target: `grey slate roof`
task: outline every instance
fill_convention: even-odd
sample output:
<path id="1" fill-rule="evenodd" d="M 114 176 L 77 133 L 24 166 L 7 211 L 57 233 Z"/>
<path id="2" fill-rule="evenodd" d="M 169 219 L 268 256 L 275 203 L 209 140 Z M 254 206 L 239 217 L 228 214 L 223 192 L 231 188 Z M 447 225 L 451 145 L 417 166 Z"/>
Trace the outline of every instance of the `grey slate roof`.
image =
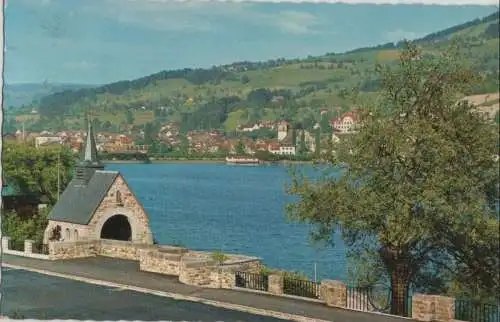
<path id="1" fill-rule="evenodd" d="M 95 211 L 107 193 L 112 184 L 119 174 L 117 171 L 107 171 L 97 170 L 86 185 L 81 185 L 79 180 L 73 179 L 61 195 L 59 200 L 54 207 L 48 217 L 49 220 L 60 221 L 85 225 L 89 223 Z"/>

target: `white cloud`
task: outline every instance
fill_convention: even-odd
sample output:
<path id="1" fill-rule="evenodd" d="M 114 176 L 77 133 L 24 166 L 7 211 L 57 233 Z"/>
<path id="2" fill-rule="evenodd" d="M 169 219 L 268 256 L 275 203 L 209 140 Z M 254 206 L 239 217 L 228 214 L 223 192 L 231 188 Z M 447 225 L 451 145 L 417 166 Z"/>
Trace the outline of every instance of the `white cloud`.
<path id="1" fill-rule="evenodd" d="M 316 16 L 310 13 L 297 11 L 283 11 L 276 13 L 267 13 L 256 11 L 253 3 L 236 1 L 228 2 L 206 1 L 191 1 L 187 2 L 167 0 L 105 0 L 99 6 L 87 4 L 83 10 L 93 14 L 97 14 L 122 23 L 158 31 L 215 31 L 218 27 L 218 20 L 231 19 L 254 25 L 265 25 L 276 28 L 285 33 L 304 34 L 318 32 L 314 28 L 319 26 L 320 22 Z"/>
<path id="2" fill-rule="evenodd" d="M 319 24 L 318 18 L 314 15 L 309 13 L 304 12 L 292 11 L 283 11 L 275 16 L 270 14 L 269 21 L 275 24 L 280 30 L 286 33 L 299 34 L 306 34 L 318 32 L 314 28 L 318 26 Z"/>
<path id="3" fill-rule="evenodd" d="M 221 16 L 232 17 L 241 14 L 245 11 L 246 4 L 240 3 L 211 3 L 207 1 L 194 1 L 186 2 L 154 0 L 106 0 L 97 5 L 91 5 L 88 3 L 83 9 L 83 11 L 117 21 L 121 23 L 158 31 L 213 31 L 216 27 L 214 21 Z"/>

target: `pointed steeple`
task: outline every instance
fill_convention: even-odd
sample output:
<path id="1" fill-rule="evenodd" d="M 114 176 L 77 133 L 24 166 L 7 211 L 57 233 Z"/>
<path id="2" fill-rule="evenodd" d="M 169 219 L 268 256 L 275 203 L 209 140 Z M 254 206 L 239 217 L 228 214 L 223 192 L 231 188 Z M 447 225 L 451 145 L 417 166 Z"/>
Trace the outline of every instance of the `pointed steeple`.
<path id="1" fill-rule="evenodd" d="M 92 122 L 89 118 L 88 122 L 87 137 L 86 135 L 85 145 L 80 158 L 80 162 L 88 163 L 92 164 L 96 164 L 100 163 L 98 156 L 96 144 L 92 126 Z"/>
<path id="2" fill-rule="evenodd" d="M 75 179 L 79 181 L 80 184 L 85 185 L 91 179 L 95 172 L 95 171 L 104 169 L 104 165 L 100 162 L 92 126 L 92 122 L 89 114 L 88 121 L 88 126 L 87 133 L 83 150 L 81 152 L 80 159 L 77 164 L 76 168 Z"/>

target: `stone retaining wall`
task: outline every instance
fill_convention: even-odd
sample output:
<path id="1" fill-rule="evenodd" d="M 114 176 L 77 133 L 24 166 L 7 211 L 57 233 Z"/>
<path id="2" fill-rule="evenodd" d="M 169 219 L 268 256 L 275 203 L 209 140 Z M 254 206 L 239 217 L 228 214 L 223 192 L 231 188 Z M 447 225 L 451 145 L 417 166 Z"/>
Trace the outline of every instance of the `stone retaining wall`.
<path id="1" fill-rule="evenodd" d="M 93 257 L 98 255 L 100 249 L 100 245 L 98 241 L 75 241 L 73 242 L 49 242 L 49 258 L 53 260 L 70 259 L 90 257 Z"/>
<path id="2" fill-rule="evenodd" d="M 155 250 L 141 250 L 139 261 L 140 270 L 168 275 L 172 275 L 179 276 L 180 272 L 180 265 L 182 254 L 163 253 L 159 251 Z"/>
<path id="3" fill-rule="evenodd" d="M 116 258 L 131 260 L 140 261 L 140 252 L 143 250 L 151 250 L 157 247 L 155 245 L 143 244 L 138 244 L 125 241 L 109 240 L 99 240 L 100 247 L 99 251 L 99 255 L 102 256 Z"/>
<path id="4" fill-rule="evenodd" d="M 420 321 L 459 321 L 455 319 L 455 299 L 448 297 L 435 295 L 415 294 L 412 298 L 412 316 L 415 320 Z"/>
<path id="5" fill-rule="evenodd" d="M 217 268 L 215 261 L 185 261 L 181 263 L 180 268 L 179 281 L 185 284 L 197 286 L 215 288 L 219 286 Z"/>
<path id="6" fill-rule="evenodd" d="M 144 271 L 153 272 L 162 274 L 179 276 L 179 281 L 186 284 L 206 287 L 227 288 L 233 288 L 235 284 L 234 271 L 247 271 L 258 272 L 262 265 L 260 259 L 246 256 L 226 254 L 228 257 L 226 261 L 219 265 L 212 259 L 212 254 L 208 252 L 194 251 L 178 247 L 159 246 L 155 249 L 142 250 L 139 259 L 140 269 Z"/>
<path id="7" fill-rule="evenodd" d="M 227 260 L 219 266 L 212 258 L 212 254 L 208 252 L 194 251 L 179 247 L 139 244 L 124 241 L 108 240 L 96 240 L 94 241 L 50 242 L 49 247 L 50 254 L 49 258 L 53 260 L 92 257 L 96 255 L 138 261 L 139 270 L 168 275 L 179 276 L 179 281 L 186 284 L 206 287 L 231 288 L 235 286 L 234 271 L 245 271 L 255 273 L 260 271 L 262 264 L 260 259 L 248 256 L 227 254 Z"/>
<path id="8" fill-rule="evenodd" d="M 222 269 L 220 270 L 219 270 L 217 278 L 218 278 L 218 283 L 219 288 L 231 289 L 235 287 L 236 285 L 236 281 L 235 274 L 233 271 L 229 271 Z"/>
<path id="9" fill-rule="evenodd" d="M 224 269 L 228 270 L 239 271 L 243 271 L 251 273 L 260 273 L 262 267 L 262 263 L 260 259 L 246 257 L 240 256 L 235 256 L 234 258 L 230 257 L 230 259 L 221 265 Z"/>
<path id="10" fill-rule="evenodd" d="M 235 287 L 235 271 L 244 271 L 258 274 L 262 266 L 261 259 L 239 255 L 226 254 L 228 259 L 221 264 L 215 262 L 212 258 L 212 254 L 205 252 L 193 251 L 178 247 L 138 244 L 120 241 L 108 240 L 61 242 L 49 242 L 49 255 L 32 254 L 32 241 L 26 241 L 24 251 L 17 251 L 9 250 L 9 237 L 2 237 L 3 253 L 36 258 L 54 260 L 90 257 L 99 255 L 138 261 L 140 270 L 168 275 L 179 276 L 179 281 L 186 284 L 210 288 L 224 288 L 231 289 Z M 455 321 L 455 298 L 433 295 L 415 294 L 412 299 L 412 318 L 417 321 Z M 321 282 L 320 289 L 320 300 L 328 306 L 348 309 L 347 292 L 347 287 L 343 282 L 326 280 Z M 283 275 L 269 275 L 269 294 L 284 296 Z"/>
<path id="11" fill-rule="evenodd" d="M 339 281 L 326 280 L 321 282 L 320 291 L 320 298 L 325 301 L 326 305 L 336 307 L 347 308 L 347 286 L 343 283 Z"/>

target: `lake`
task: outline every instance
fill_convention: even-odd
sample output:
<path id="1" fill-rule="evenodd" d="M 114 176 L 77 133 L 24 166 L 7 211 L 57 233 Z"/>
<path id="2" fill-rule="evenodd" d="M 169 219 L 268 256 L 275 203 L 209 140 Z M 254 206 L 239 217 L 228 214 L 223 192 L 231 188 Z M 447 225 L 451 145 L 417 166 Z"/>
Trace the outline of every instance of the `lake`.
<path id="1" fill-rule="evenodd" d="M 287 166 L 237 166 L 221 164 L 187 164 L 167 163 L 165 164 L 107 164 L 106 169 L 120 171 L 145 207 L 149 215 L 152 232 L 160 244 L 180 244 L 191 249 L 217 251 L 245 254 L 260 257 L 267 266 L 288 270 L 299 271 L 313 278 L 315 264 L 317 279 L 346 279 L 345 247 L 338 237 L 334 247 L 323 248 L 311 245 L 309 238 L 309 227 L 302 224 L 288 223 L 285 214 L 285 206 L 292 198 L 285 193 L 285 185 L 291 180 Z"/>

